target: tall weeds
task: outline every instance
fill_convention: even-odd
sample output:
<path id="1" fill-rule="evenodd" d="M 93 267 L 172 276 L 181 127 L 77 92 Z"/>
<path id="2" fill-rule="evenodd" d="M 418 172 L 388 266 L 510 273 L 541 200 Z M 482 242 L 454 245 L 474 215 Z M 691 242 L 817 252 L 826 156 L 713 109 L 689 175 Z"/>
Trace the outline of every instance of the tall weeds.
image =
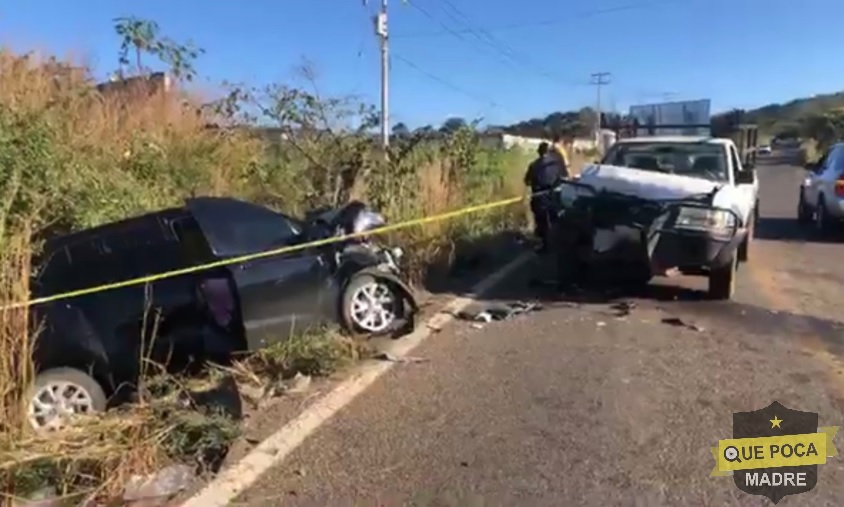
<path id="1" fill-rule="evenodd" d="M 370 110 L 349 99 L 327 98 L 297 88 L 275 87 L 260 94 L 233 93 L 228 104 L 239 108 L 207 108 L 191 95 L 153 90 L 142 84 L 111 95 L 98 94 L 87 72 L 68 61 L 16 54 L 0 49 L 0 307 L 29 298 L 30 259 L 43 236 L 95 225 L 178 203 L 193 195 L 232 195 L 296 213 L 321 205 L 337 205 L 351 198 L 363 199 L 381 210 L 393 222 L 436 214 L 467 205 L 518 195 L 522 191 L 521 176 L 530 154 L 483 147 L 474 133 L 465 128 L 445 140 L 411 139 L 393 148 L 387 161 L 374 149 L 372 137 L 366 135 Z M 179 455 L 196 453 L 197 423 L 183 418 L 171 406 L 146 397 L 135 407 L 87 422 L 58 438 L 46 439 L 27 431 L 25 401 L 35 371 L 29 359 L 33 326 L 25 309 L 0 310 L 0 477 L 8 496 L 49 484 L 63 492 L 114 495 L 128 475 L 145 472 Z M 525 209 L 515 206 L 448 222 L 436 223 L 394 234 L 389 240 L 405 247 L 415 272 L 420 273 L 433 262 L 451 258 L 454 242 L 524 225 Z M 245 107 L 265 114 L 261 125 L 272 124 L 279 129 L 269 137 L 249 129 L 229 128 Z M 233 433 L 219 420 L 201 430 L 222 442 Z"/>

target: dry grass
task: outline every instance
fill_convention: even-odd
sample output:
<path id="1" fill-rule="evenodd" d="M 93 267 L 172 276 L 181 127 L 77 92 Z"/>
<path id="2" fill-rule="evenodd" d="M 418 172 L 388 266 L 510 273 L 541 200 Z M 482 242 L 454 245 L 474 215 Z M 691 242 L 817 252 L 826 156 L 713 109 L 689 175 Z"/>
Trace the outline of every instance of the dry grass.
<path id="1" fill-rule="evenodd" d="M 810 162 L 818 162 L 823 152 L 819 149 L 817 141 L 810 139 L 803 142 L 800 147 L 800 162 L 804 164 Z"/>
<path id="2" fill-rule="evenodd" d="M 27 299 L 32 230 L 49 227 L 59 231 L 90 226 L 174 204 L 191 195 L 234 195 L 299 212 L 314 201 L 311 176 L 317 172 L 312 159 L 321 157 L 324 167 L 342 167 L 357 164 L 362 176 L 354 182 L 352 193 L 381 207 L 391 222 L 431 215 L 522 193 L 521 178 L 529 155 L 481 148 L 465 135 L 446 145 L 420 145 L 390 167 L 357 152 L 361 143 L 329 141 L 327 150 L 312 139 L 302 145 L 313 147 L 313 156 L 303 156 L 290 148 L 268 150 L 264 142 L 241 132 L 207 130 L 204 125 L 215 118 L 200 112 L 194 97 L 139 88 L 105 97 L 95 92 L 86 71 L 73 68 L 74 63 L 14 54 L 0 48 L 0 245 L 0 306 Z M 49 484 L 61 494 L 114 497 L 130 475 L 146 473 L 174 460 L 200 463 L 208 447 L 223 446 L 237 434 L 230 421 L 220 414 L 185 410 L 182 401 L 191 391 L 177 379 L 161 376 L 145 381 L 138 404 L 82 421 L 80 425 L 51 438 L 35 435 L 27 428 L 25 412 L 26 391 L 33 380 L 27 310 L 2 310 L 0 318 L 0 476 L 6 495 L 23 495 Z M 512 207 L 449 222 L 436 223 L 392 235 L 388 240 L 404 247 L 414 273 L 421 274 L 431 263 L 452 261 L 455 240 L 467 240 L 525 224 L 525 209 Z M 296 338 L 236 365 L 234 374 L 257 377 L 288 376 L 295 371 L 316 375 L 325 374 L 367 353 L 358 343 L 328 335 Z"/>

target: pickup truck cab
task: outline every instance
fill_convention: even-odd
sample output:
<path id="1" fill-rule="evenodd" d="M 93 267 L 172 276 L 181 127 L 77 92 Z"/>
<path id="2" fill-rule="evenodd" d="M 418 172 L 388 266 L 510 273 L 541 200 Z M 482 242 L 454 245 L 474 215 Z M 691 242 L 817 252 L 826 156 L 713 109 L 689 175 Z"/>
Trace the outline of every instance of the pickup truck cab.
<path id="1" fill-rule="evenodd" d="M 560 190 L 562 209 L 559 219 L 561 227 L 580 231 L 581 249 L 569 249 L 562 257 L 581 266 L 599 260 L 622 261 L 633 266 L 645 281 L 676 268 L 685 274 L 706 276 L 709 280 L 709 295 L 716 299 L 730 299 L 734 292 L 738 263 L 748 261 L 759 204 L 759 186 L 754 169 L 745 165 L 734 142 L 726 138 L 679 136 L 623 138 L 611 147 L 601 161 L 586 167 L 577 181 L 565 183 Z M 583 233 L 589 238 L 588 254 L 584 258 Z M 570 253 L 576 250 L 582 253 L 575 260 Z"/>

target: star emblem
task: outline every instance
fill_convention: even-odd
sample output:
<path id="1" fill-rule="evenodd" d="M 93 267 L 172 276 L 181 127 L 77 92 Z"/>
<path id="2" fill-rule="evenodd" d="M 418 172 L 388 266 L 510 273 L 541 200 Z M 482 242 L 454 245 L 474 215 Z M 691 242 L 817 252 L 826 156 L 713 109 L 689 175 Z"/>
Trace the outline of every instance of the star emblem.
<path id="1" fill-rule="evenodd" d="M 774 419 L 770 420 L 770 421 L 772 424 L 772 428 L 781 428 L 780 423 L 781 425 L 782 420 L 778 419 L 779 418 L 775 415 Z"/>

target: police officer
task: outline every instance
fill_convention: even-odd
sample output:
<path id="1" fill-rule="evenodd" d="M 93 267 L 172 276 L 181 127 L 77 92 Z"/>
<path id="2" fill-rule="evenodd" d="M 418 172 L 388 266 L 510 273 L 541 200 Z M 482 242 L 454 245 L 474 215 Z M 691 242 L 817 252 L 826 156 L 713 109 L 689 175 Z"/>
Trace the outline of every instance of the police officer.
<path id="1" fill-rule="evenodd" d="M 530 203 L 535 225 L 535 233 L 541 242 L 540 252 L 547 249 L 547 238 L 552 218 L 551 214 L 553 209 L 553 195 L 551 191 L 560 181 L 568 175 L 567 167 L 564 161 L 560 161 L 550 152 L 548 142 L 542 142 L 538 147 L 537 152 L 538 156 L 529 166 L 524 178 L 525 185 L 530 187 L 532 195 Z"/>
<path id="2" fill-rule="evenodd" d="M 569 172 L 570 168 L 568 152 L 568 148 L 571 144 L 571 140 L 568 135 L 564 138 L 560 134 L 557 134 L 553 137 L 553 141 L 549 151 L 550 154 L 554 159 L 562 168 L 563 176 L 567 178 L 571 175 Z"/>

